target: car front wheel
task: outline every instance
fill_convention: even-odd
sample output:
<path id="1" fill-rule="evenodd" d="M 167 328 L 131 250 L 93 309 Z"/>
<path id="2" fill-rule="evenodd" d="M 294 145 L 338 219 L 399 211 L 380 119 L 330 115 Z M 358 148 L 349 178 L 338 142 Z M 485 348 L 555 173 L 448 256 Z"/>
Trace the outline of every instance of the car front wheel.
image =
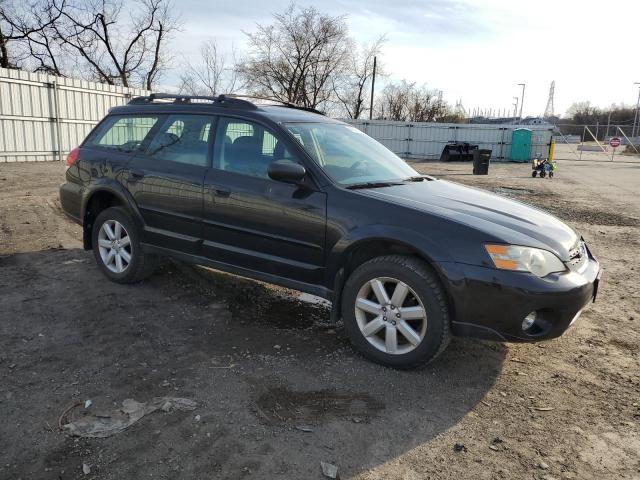
<path id="1" fill-rule="evenodd" d="M 428 363 L 444 350 L 448 343 L 450 335 L 449 316 L 445 293 L 437 276 L 429 266 L 417 258 L 394 255 L 375 258 L 362 264 L 350 275 L 345 286 L 342 299 L 342 312 L 346 330 L 352 342 L 365 356 L 378 363 L 397 368 L 409 368 Z"/>
<path id="2" fill-rule="evenodd" d="M 138 229 L 126 210 L 120 207 L 112 207 L 104 210 L 98 215 L 93 225 L 92 236 L 92 244 L 94 256 L 98 265 L 104 274 L 111 280 L 118 283 L 132 283 L 140 281 L 149 276 L 153 272 L 154 266 L 153 258 L 143 253 L 140 245 Z"/>

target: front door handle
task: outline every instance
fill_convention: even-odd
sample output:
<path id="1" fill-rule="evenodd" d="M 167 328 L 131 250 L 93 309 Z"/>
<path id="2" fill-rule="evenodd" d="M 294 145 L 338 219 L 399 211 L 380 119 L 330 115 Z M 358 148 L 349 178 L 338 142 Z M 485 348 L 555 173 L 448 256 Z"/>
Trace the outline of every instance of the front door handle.
<path id="1" fill-rule="evenodd" d="M 230 196 L 231 194 L 230 190 L 220 189 L 217 188 L 212 190 L 215 196 L 221 197 L 225 198 Z"/>

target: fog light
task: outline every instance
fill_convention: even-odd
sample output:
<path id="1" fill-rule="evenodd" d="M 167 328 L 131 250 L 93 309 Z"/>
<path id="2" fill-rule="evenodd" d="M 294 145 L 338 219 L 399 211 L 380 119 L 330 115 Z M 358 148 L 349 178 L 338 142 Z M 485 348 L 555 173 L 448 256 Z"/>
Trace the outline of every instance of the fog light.
<path id="1" fill-rule="evenodd" d="M 536 321 L 537 317 L 536 311 L 532 311 L 534 312 L 529 313 L 524 319 L 522 323 L 522 329 L 523 331 L 527 331 L 531 329 L 534 325 Z"/>

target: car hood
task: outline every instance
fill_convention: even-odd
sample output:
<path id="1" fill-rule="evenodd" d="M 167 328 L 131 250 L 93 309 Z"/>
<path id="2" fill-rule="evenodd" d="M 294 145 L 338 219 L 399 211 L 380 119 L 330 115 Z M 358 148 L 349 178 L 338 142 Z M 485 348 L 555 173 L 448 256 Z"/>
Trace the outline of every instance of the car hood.
<path id="1" fill-rule="evenodd" d="M 569 251 L 577 245 L 579 237 L 573 229 L 552 215 L 526 204 L 478 189 L 468 187 L 442 180 L 426 180 L 382 188 L 359 190 L 362 194 L 431 214 L 449 218 L 485 232 L 491 237 L 487 240 L 498 238 L 505 242 L 548 249 L 554 252 L 563 260 L 569 260 Z"/>

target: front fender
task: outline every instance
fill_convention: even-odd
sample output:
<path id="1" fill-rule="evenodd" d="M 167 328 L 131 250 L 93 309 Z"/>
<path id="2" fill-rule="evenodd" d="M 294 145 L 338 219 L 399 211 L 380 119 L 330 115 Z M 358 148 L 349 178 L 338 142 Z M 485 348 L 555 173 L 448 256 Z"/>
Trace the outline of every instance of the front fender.
<path id="1" fill-rule="evenodd" d="M 436 243 L 423 233 L 403 227 L 384 225 L 368 225 L 350 231 L 335 243 L 328 255 L 327 268 L 328 279 L 332 279 L 342 267 L 349 254 L 365 243 L 378 241 L 395 243 L 404 246 L 410 250 L 415 251 L 432 263 L 445 262 L 453 262 L 450 253 L 440 245 Z"/>

